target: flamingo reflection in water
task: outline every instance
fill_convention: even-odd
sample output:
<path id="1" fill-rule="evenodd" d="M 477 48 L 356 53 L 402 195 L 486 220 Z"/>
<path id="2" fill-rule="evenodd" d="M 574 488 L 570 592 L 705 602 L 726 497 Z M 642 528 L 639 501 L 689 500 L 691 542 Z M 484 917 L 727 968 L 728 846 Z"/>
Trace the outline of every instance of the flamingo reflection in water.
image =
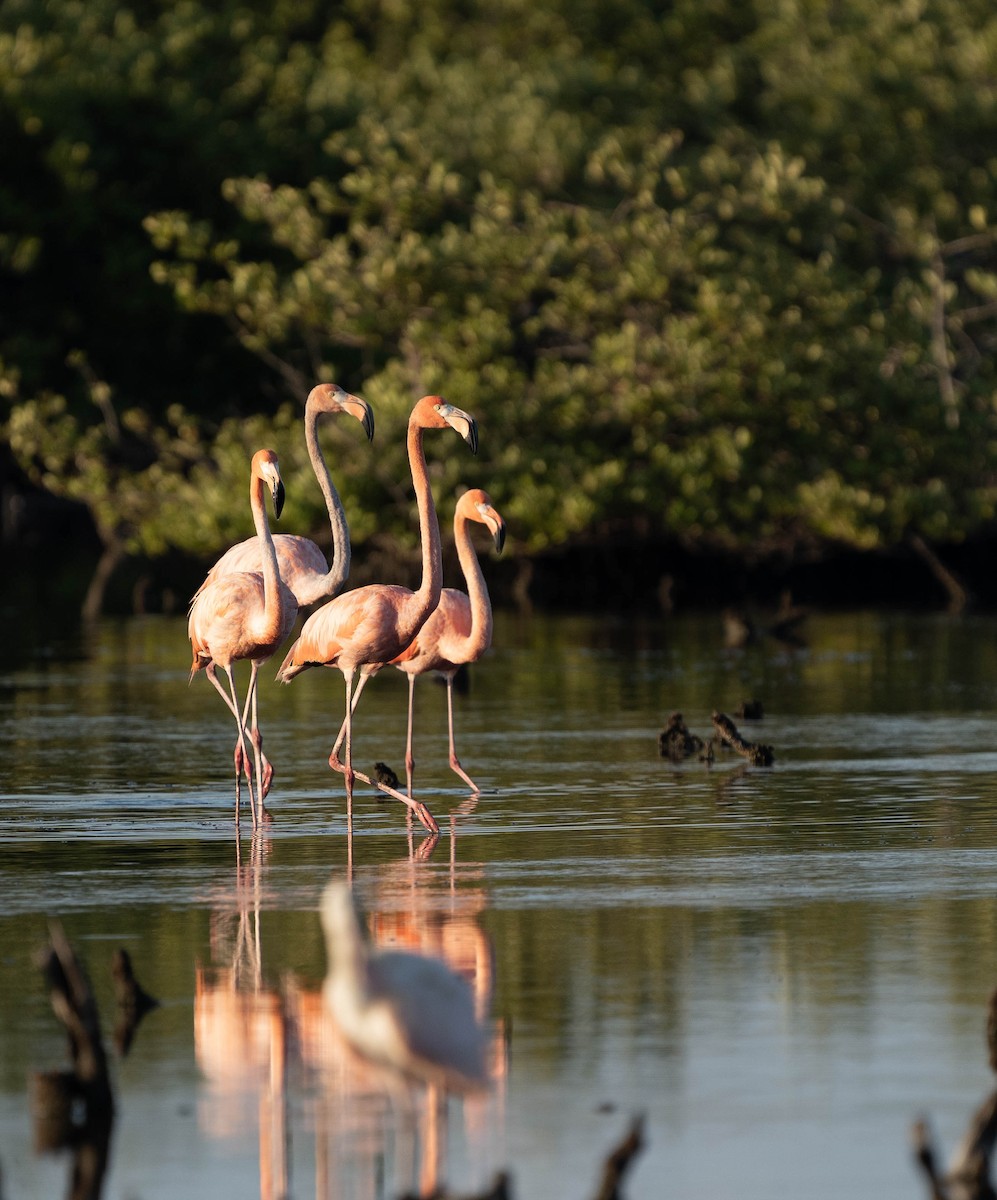
<path id="1" fill-rule="evenodd" d="M 500 1148 L 496 1138 L 502 1126 L 506 1045 L 496 1024 L 485 1048 L 493 1088 L 446 1100 L 444 1089 L 412 1087 L 393 1069 L 373 1062 L 356 1052 L 324 1008 L 321 987 L 287 974 L 274 984 L 267 983 L 259 931 L 259 909 L 263 888 L 259 861 L 238 876 L 238 926 L 234 937 L 215 939 L 212 956 L 222 964 L 213 971 L 198 969 L 195 1003 L 195 1044 L 198 1062 L 209 1082 L 206 1128 L 220 1138 L 244 1132 L 247 1120 L 246 1097 L 258 1097 L 261 1199 L 272 1200 L 289 1193 L 288 1145 L 293 1144 L 300 1160 L 302 1147 L 315 1138 L 315 1197 L 368 1196 L 385 1190 L 385 1170 L 396 1180 L 387 1194 L 401 1194 L 417 1186 L 420 1194 L 432 1194 L 447 1156 L 446 1134 L 462 1128 L 465 1152 L 474 1160 L 468 1166 L 484 1178 Z M 490 1008 L 493 974 L 491 946 L 477 919 L 487 901 L 481 888 L 467 885 L 476 868 L 462 865 L 462 886 L 439 887 L 440 875 L 425 874 L 421 863 L 439 840 L 433 836 L 420 845 L 415 855 L 364 874 L 364 894 L 370 902 L 369 926 L 377 942 L 439 955 L 469 983 L 480 1023 Z M 304 1083 L 304 1104 L 288 1102 L 288 1091 Z M 307 1126 L 289 1135 L 288 1122 L 303 1111 Z"/>
<path id="2" fill-rule="evenodd" d="M 279 991 L 265 986 L 263 976 L 260 913 L 264 848 L 254 841 L 250 864 L 237 866 L 234 912 L 229 899 L 212 917 L 212 966 L 195 965 L 194 1029 L 195 1059 L 208 1084 L 200 1119 L 207 1132 L 218 1140 L 243 1135 L 252 1115 L 246 1110 L 247 1099 L 258 1098 L 260 1200 L 278 1200 L 289 1195 L 287 1071 L 290 1032 L 285 999 Z M 229 927 L 235 917 L 234 937 Z"/>

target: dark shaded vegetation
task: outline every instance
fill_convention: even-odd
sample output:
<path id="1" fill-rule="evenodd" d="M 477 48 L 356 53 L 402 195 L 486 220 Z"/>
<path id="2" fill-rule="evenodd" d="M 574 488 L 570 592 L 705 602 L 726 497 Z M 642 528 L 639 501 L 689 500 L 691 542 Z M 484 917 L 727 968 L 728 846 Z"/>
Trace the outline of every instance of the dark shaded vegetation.
<path id="1" fill-rule="evenodd" d="M 4 541 L 59 550 L 74 539 L 35 495 L 82 504 L 99 550 L 88 606 L 168 606 L 179 579 L 249 531 L 242 498 L 251 451 L 272 444 L 290 481 L 286 528 L 322 537 L 323 511 L 300 433 L 301 402 L 314 381 L 331 378 L 368 398 L 377 413 L 378 439 L 370 449 L 339 427 L 323 434 L 353 530 L 358 575 L 410 557 L 416 536 L 404 465 L 403 427 L 414 396 L 435 390 L 477 415 L 482 453 L 473 467 L 454 456 L 434 465 L 443 526 L 461 487 L 485 486 L 510 524 L 511 562 L 497 568 L 497 601 L 555 607 L 656 606 L 791 593 L 801 601 L 948 603 L 997 603 L 986 578 L 997 496 L 997 253 L 997 159 L 997 15 L 978 0 L 807 5 L 579 0 L 534 6 L 431 3 L 414 10 L 346 4 L 334 13 L 310 0 L 202 5 L 12 0 L 0 12 L 0 128 L 7 167 L 0 185 L 0 418 L 7 441 L 0 455 Z"/>

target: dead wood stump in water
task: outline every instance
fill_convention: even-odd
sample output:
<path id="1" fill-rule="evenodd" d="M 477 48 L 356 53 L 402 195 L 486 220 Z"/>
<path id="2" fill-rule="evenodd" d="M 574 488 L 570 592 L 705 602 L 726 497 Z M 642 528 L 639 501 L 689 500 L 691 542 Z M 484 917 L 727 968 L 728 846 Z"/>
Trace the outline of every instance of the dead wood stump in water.
<path id="1" fill-rule="evenodd" d="M 727 745 L 755 766 L 771 766 L 774 760 L 773 747 L 764 744 L 748 742 L 742 738 L 733 721 L 724 713 L 714 711 L 711 717 L 714 728 L 722 742 Z"/>
<path id="2" fill-rule="evenodd" d="M 659 754 L 677 762 L 702 753 L 704 746 L 703 740 L 689 731 L 681 712 L 676 711 L 670 714 L 665 728 L 659 736 Z"/>
<path id="3" fill-rule="evenodd" d="M 931 1200 L 997 1200 L 997 1195 L 990 1181 L 990 1162 L 997 1139 L 997 1090 L 985 1099 L 972 1116 L 966 1132 L 954 1155 L 948 1171 L 942 1174 L 926 1120 L 918 1119 L 912 1128 L 912 1141 L 916 1160 L 929 1184 Z M 989 999 L 986 1033 L 988 1060 L 992 1070 L 997 1071 L 997 989 Z"/>

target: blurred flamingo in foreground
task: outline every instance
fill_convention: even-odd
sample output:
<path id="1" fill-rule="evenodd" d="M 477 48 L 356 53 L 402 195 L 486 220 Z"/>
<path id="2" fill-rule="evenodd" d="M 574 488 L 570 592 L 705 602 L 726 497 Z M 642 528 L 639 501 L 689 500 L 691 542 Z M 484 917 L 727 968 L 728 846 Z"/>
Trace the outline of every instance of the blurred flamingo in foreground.
<path id="1" fill-rule="evenodd" d="M 348 884 L 338 879 L 329 882 L 322 896 L 321 916 L 326 942 L 328 971 L 323 988 L 324 1005 L 349 1043 L 363 1056 L 412 1078 L 455 1091 L 465 1092 L 485 1088 L 489 1082 L 486 1063 L 487 1033 L 476 1017 L 473 994 L 467 982 L 439 959 L 399 950 L 372 951 L 363 933 Z"/>
<path id="2" fill-rule="evenodd" d="M 477 522 L 485 525 L 491 532 L 497 552 L 502 552 L 505 536 L 505 523 L 484 491 L 473 488 L 459 497 L 454 516 L 454 533 L 459 561 L 467 583 L 468 594 L 452 588 L 442 589 L 440 602 L 407 649 L 392 662 L 409 677 L 406 769 L 408 794 L 412 796 L 414 767 L 413 746 L 414 691 L 417 676 L 432 671 L 440 672 L 446 680 L 449 736 L 449 765 L 475 792 L 479 789 L 462 767 L 455 750 L 453 703 L 454 679 L 460 666 L 477 661 L 490 646 L 493 626 L 491 606 L 482 571 L 470 537 L 469 522 Z"/>
<path id="3" fill-rule="evenodd" d="M 284 490 L 277 457 L 273 450 L 260 450 L 254 455 L 251 468 L 250 499 L 254 521 L 263 550 L 262 571 L 240 571 L 207 581 L 192 599 L 187 627 L 193 654 L 190 678 L 203 669 L 235 717 L 238 733 L 234 754 L 236 798 L 235 819 L 238 828 L 240 812 L 240 774 L 245 764 L 250 786 L 250 799 L 254 830 L 265 818 L 262 755 L 258 721 L 257 678 L 260 665 L 271 657 L 289 633 L 298 613 L 295 598 L 280 577 L 276 554 L 263 498 L 264 486 L 269 487 L 278 519 L 284 503 Z M 250 659 L 251 671 L 244 709 L 240 710 L 233 669 L 234 661 Z M 249 770 L 246 723 L 251 713 L 250 737 L 255 761 L 256 798 L 253 794 L 253 777 Z M 213 668 L 220 666 L 228 677 L 232 697 L 227 695 Z"/>
<path id="4" fill-rule="evenodd" d="M 410 467 L 418 505 L 422 551 L 422 581 L 417 592 L 398 585 L 373 584 L 350 591 L 330 601 L 307 619 L 276 675 L 284 684 L 309 667 L 323 665 L 340 669 L 346 683 L 346 715 L 328 762 L 331 768 L 344 772 L 347 795 L 347 828 L 352 834 L 352 799 L 354 778 L 360 778 L 406 804 L 432 833 L 439 832 L 437 823 L 425 805 L 383 783 L 372 784 L 370 778 L 352 769 L 352 712 L 368 679 L 404 651 L 439 602 L 442 589 L 442 556 L 439 526 L 423 449 L 423 430 L 451 427 L 477 452 L 477 427 L 472 416 L 432 394 L 417 401 L 408 422 L 407 443 Z M 345 737 L 345 764 L 339 760 L 339 749 Z M 359 669 L 360 677 L 354 694 L 354 679 Z"/>

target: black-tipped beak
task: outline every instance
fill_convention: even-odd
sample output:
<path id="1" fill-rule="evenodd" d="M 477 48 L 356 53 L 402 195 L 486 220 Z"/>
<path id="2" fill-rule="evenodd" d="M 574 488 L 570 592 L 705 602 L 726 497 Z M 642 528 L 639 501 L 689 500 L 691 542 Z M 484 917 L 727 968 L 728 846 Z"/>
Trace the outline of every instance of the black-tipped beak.
<path id="1" fill-rule="evenodd" d="M 274 506 L 275 516 L 279 520 L 285 501 L 285 491 L 283 483 L 278 479 L 272 487 L 272 495 Z"/>
<path id="2" fill-rule="evenodd" d="M 342 403 L 345 410 L 359 420 L 369 441 L 373 440 L 375 427 L 373 411 L 368 403 L 360 397 L 349 394 Z"/>
<path id="3" fill-rule="evenodd" d="M 478 434 L 477 425 L 475 419 L 468 415 L 467 418 L 467 428 L 463 435 L 464 439 L 470 448 L 473 454 L 477 455 L 478 447 Z"/>
<path id="4" fill-rule="evenodd" d="M 470 414 L 442 400 L 435 407 L 437 411 L 450 426 L 458 433 L 471 449 L 472 453 L 476 454 L 478 446 L 478 435 L 476 421 Z"/>
<path id="5" fill-rule="evenodd" d="M 480 503 L 476 505 L 480 518 L 492 534 L 494 547 L 497 553 L 501 553 L 504 547 L 506 532 L 505 522 L 500 515 L 490 504 Z"/>

